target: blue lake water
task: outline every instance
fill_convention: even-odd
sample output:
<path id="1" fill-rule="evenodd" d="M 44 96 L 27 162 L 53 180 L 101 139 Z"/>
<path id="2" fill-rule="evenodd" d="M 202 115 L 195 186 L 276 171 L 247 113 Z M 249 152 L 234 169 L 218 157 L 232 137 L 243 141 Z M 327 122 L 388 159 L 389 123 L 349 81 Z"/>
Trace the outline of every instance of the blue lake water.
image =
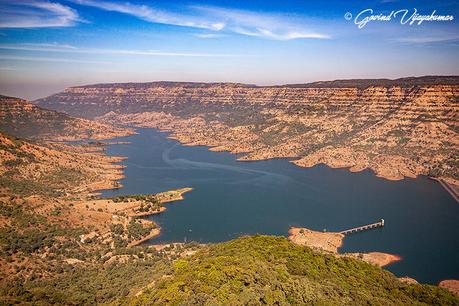
<path id="1" fill-rule="evenodd" d="M 352 173 L 345 169 L 334 169 L 321 165 L 310 168 L 299 168 L 285 159 L 250 162 L 236 161 L 237 156 L 226 152 L 210 152 L 207 147 L 188 147 L 167 138 L 167 134 L 151 129 L 138 129 L 139 134 L 116 139 L 130 144 L 108 145 L 107 154 L 128 157 L 122 164 L 127 166 L 121 189 L 103 191 L 103 196 L 154 193 L 185 187 L 193 187 L 193 191 L 185 194 L 185 200 L 167 204 L 167 212 L 151 218 L 160 224 L 162 233 L 152 243 L 179 241 L 218 242 L 232 239 L 245 234 L 269 234 L 286 236 L 290 226 L 306 227 L 317 230 L 337 231 L 386 219 L 384 227 L 347 236 L 340 252 L 364 252 L 377 251 L 397 254 L 403 257 L 402 261 L 391 265 L 386 268 L 399 276 L 409 276 L 423 282 L 435 284 L 444 279 L 459 279 L 459 204 L 436 182 L 424 177 L 399 181 L 390 181 L 376 177 L 371 171 Z"/>

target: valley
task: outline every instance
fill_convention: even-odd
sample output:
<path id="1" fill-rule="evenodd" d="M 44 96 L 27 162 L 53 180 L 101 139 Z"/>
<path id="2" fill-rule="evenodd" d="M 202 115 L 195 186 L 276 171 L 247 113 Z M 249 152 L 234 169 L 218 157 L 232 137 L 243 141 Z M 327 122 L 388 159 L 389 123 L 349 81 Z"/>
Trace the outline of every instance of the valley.
<path id="1" fill-rule="evenodd" d="M 340 1 L 102 0 L 0 0 L 0 306 L 154 306 L 207 306 L 374 305 L 459 306 L 459 1 Z"/>
<path id="2" fill-rule="evenodd" d="M 172 132 L 171 137 L 189 145 L 206 145 L 217 151 L 229 151 L 233 153 L 241 153 L 240 160 L 260 160 L 274 158 L 291 158 L 296 165 L 310 167 L 321 163 L 338 168 L 346 167 L 353 171 L 371 169 L 378 176 L 388 179 L 397 180 L 422 174 L 441 179 L 452 185 L 459 185 L 458 158 L 459 141 L 457 116 L 458 112 L 459 78 L 454 77 L 427 77 L 392 80 L 350 80 L 293 85 L 263 87 L 232 83 L 181 83 L 167 82 L 145 83 L 103 84 L 69 88 L 61 93 L 36 101 L 38 105 L 70 114 L 101 120 L 110 123 L 119 123 L 143 127 L 153 127 Z"/>
<path id="3" fill-rule="evenodd" d="M 146 127 L 168 132 L 169 141 L 178 140 L 185 148 L 195 146 L 211 153 L 227 151 L 236 155 L 239 161 L 288 159 L 293 167 L 299 166 L 315 170 L 318 164 L 358 171 L 370 169 L 379 177 L 392 180 L 429 175 L 454 188 L 457 183 L 457 79 L 453 77 L 433 78 L 397 80 L 356 80 L 269 87 L 224 83 L 173 83 L 169 82 L 95 85 L 71 88 L 61 93 L 30 103 L 20 99 L 2 96 L 0 100 L 1 131 L 0 232 L 2 279 L 0 289 L 2 301 L 8 303 L 63 303 L 86 304 L 113 302 L 120 304 L 171 301 L 170 292 L 178 299 L 193 300 L 189 295 L 174 291 L 176 281 L 196 289 L 202 300 L 223 303 L 240 301 L 239 289 L 257 287 L 251 282 L 236 283 L 224 294 L 204 290 L 207 280 L 194 277 L 187 267 L 201 269 L 199 262 L 216 259 L 238 250 L 247 250 L 231 260 L 250 262 L 245 256 L 258 253 L 256 262 L 244 266 L 237 274 L 263 273 L 266 266 L 262 249 L 273 249 L 283 253 L 308 252 L 308 262 L 329 262 L 319 269 L 329 269 L 335 264 L 342 269 L 338 274 L 314 276 L 314 271 L 299 271 L 302 259 L 295 259 L 295 265 L 286 258 L 285 284 L 295 281 L 302 289 L 314 287 L 316 293 L 303 296 L 296 289 L 284 287 L 269 299 L 280 302 L 290 296 L 296 301 L 318 302 L 332 299 L 347 304 L 350 300 L 387 302 L 397 300 L 408 302 L 455 304 L 457 298 L 436 286 L 418 284 L 410 278 L 399 278 L 378 267 L 412 259 L 379 252 L 361 253 L 366 247 L 362 244 L 345 255 L 330 254 L 307 243 L 298 241 L 296 246 L 286 240 L 269 236 L 246 236 L 230 232 L 230 241 L 224 243 L 219 229 L 197 244 L 192 240 L 203 232 L 189 230 L 184 239 L 170 240 L 166 237 L 183 237 L 182 224 L 171 233 L 170 222 L 180 222 L 180 211 L 187 212 L 189 220 L 202 211 L 203 197 L 208 187 L 190 171 L 195 168 L 221 172 L 229 180 L 235 172 L 252 181 L 277 179 L 275 183 L 290 186 L 293 173 L 275 173 L 260 166 L 244 168 L 223 160 L 219 163 L 172 157 L 171 148 L 159 153 L 168 166 L 155 167 L 159 180 L 149 187 L 134 182 L 143 177 L 131 172 L 138 166 L 149 168 L 147 160 L 133 167 L 132 162 L 138 162 L 126 148 L 139 149 L 135 136 L 144 137 Z M 367 283 L 356 274 L 364 270 L 370 271 L 367 277 L 385 279 L 379 286 L 360 287 L 375 293 L 373 298 L 343 291 L 341 276 L 348 274 Z M 273 227 L 254 222 L 263 232 L 286 236 L 285 220 Z M 271 288 L 276 288 L 277 278 L 266 275 L 261 277 Z M 182 182 L 182 177 L 173 178 L 177 167 L 178 172 L 195 177 Z M 327 280 L 331 286 L 322 287 L 316 283 L 315 277 Z M 165 203 L 185 199 L 183 204 L 174 204 L 166 211 Z M 244 205 L 247 190 L 237 189 Z M 453 279 L 441 283 L 454 291 Z M 212 268 L 225 274 L 226 268 L 217 264 Z M 272 170 L 288 167 L 271 163 Z M 311 188 L 309 205 L 316 203 Z M 192 190 L 190 195 L 192 206 L 183 194 Z M 391 288 L 398 288 L 396 295 L 387 295 Z M 304 225 L 321 226 L 305 219 Z M 120 148 L 120 154 L 112 154 L 114 148 Z M 247 191 L 259 188 L 248 184 Z M 249 235 L 259 231 L 247 230 Z M 140 148 L 147 155 L 151 151 Z M 311 214 L 312 206 L 305 206 Z M 297 200 L 289 198 L 295 206 Z M 415 292 L 423 292 L 422 298 Z"/>

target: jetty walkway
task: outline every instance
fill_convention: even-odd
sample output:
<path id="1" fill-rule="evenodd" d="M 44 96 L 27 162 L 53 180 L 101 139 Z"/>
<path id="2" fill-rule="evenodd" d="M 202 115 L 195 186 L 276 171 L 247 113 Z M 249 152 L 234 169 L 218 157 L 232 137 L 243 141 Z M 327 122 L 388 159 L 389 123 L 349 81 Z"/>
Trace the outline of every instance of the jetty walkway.
<path id="1" fill-rule="evenodd" d="M 362 231 L 375 228 L 382 227 L 384 226 L 384 219 L 382 219 L 378 222 L 362 226 L 349 229 L 339 232 L 341 234 L 345 235 Z"/>

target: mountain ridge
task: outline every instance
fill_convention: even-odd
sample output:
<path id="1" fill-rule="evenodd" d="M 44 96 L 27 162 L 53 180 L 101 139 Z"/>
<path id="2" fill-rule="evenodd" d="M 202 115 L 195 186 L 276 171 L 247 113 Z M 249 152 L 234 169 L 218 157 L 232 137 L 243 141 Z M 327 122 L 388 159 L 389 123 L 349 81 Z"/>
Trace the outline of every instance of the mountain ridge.
<path id="1" fill-rule="evenodd" d="M 327 81 L 317 81 L 305 83 L 290 83 L 278 85 L 259 85 L 247 83 L 233 82 L 198 82 L 176 81 L 163 81 L 141 82 L 125 82 L 103 83 L 89 84 L 76 86 L 72 86 L 66 89 L 75 88 L 94 88 L 99 87 L 101 88 L 115 86 L 126 86 L 139 85 L 147 87 L 148 86 L 158 85 L 167 86 L 181 86 L 192 88 L 203 88 L 215 86 L 228 85 L 246 88 L 320 88 L 337 86 L 337 88 L 354 87 L 364 88 L 371 86 L 396 86 L 402 84 L 405 86 L 434 85 L 459 85 L 459 76 L 425 75 L 427 76 L 413 77 L 407 77 L 392 79 L 387 78 L 365 79 L 339 79 Z"/>

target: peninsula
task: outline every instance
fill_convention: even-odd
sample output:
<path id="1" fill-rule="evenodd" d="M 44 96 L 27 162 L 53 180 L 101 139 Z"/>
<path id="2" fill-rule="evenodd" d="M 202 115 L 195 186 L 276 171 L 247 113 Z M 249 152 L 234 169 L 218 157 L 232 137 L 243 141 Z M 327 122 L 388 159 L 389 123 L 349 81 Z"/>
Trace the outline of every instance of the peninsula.
<path id="1" fill-rule="evenodd" d="M 359 253 L 344 253 L 342 254 L 338 252 L 339 247 L 341 247 L 345 236 L 341 233 L 331 232 L 321 232 L 315 231 L 305 228 L 298 228 L 292 227 L 289 231 L 289 235 L 288 239 L 296 244 L 310 247 L 321 252 L 329 253 L 338 256 L 351 257 L 359 259 L 371 264 L 373 264 L 382 267 L 401 260 L 401 257 L 391 254 L 379 252 Z"/>

